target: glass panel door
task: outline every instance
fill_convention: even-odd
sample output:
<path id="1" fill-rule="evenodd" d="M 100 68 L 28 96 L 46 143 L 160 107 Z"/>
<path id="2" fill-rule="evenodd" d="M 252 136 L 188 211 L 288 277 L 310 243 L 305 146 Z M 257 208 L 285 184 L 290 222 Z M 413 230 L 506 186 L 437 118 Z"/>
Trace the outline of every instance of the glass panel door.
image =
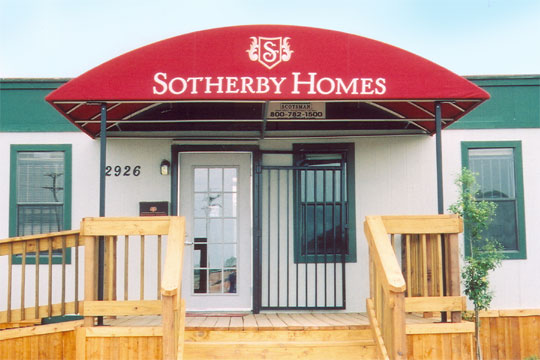
<path id="1" fill-rule="evenodd" d="M 186 216 L 186 243 L 184 262 L 183 295 L 186 299 L 188 311 L 223 311 L 228 310 L 241 311 L 250 310 L 252 306 L 251 291 L 251 175 L 251 155 L 247 153 L 179 153 L 179 175 L 179 215 Z"/>

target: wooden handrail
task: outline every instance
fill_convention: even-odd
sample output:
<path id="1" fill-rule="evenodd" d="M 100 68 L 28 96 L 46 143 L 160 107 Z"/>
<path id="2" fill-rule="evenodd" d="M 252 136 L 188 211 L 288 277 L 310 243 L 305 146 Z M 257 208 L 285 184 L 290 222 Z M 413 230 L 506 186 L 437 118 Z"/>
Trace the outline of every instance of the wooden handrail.
<path id="1" fill-rule="evenodd" d="M 450 234 L 463 232 L 463 220 L 458 215 L 452 214 L 446 214 L 444 215 L 429 215 L 395 216 L 381 216 L 385 229 L 388 234 Z"/>
<path id="2" fill-rule="evenodd" d="M 62 249 L 62 238 L 66 238 L 66 247 L 71 247 L 75 246 L 75 240 L 79 235 L 79 230 L 67 230 L 69 231 L 64 231 L 45 234 L 40 234 L 17 237 L 9 238 L 0 240 L 0 256 L 10 254 L 10 247 L 12 247 L 12 255 L 18 255 L 23 253 L 23 243 L 27 243 L 27 247 L 26 252 L 35 252 L 35 243 L 38 239 L 40 249 L 39 251 L 48 251 L 48 246 L 43 240 L 52 239 L 52 250 L 58 250 Z M 79 242 L 79 246 L 84 245 Z"/>
<path id="3" fill-rule="evenodd" d="M 384 224 L 380 216 L 367 216 L 365 223 L 365 231 L 372 257 L 378 272 L 381 276 L 382 284 L 387 291 L 404 292 L 406 288 L 406 283 L 397 260 L 394 252 L 388 239 Z"/>
<path id="4" fill-rule="evenodd" d="M 429 313 L 436 311 L 452 313 L 452 322 L 459 322 L 461 312 L 466 308 L 464 297 L 460 296 L 459 285 L 459 263 L 458 234 L 463 231 L 463 221 L 458 215 L 422 215 L 418 216 L 367 216 L 364 225 L 365 232 L 369 247 L 370 263 L 370 296 L 366 303 L 368 313 L 380 359 L 402 359 L 407 358 L 405 312 Z M 401 235 L 401 244 L 403 272 L 395 253 L 396 240 L 395 235 Z M 407 275 L 405 280 L 403 270 Z"/>
<path id="5" fill-rule="evenodd" d="M 405 359 L 407 355 L 404 303 L 404 295 L 406 288 L 406 284 L 383 222 L 381 216 L 368 216 L 365 221 L 364 228 L 369 247 L 370 261 L 370 296 L 366 304 L 371 326 L 376 343 L 377 351 L 380 359 Z"/>

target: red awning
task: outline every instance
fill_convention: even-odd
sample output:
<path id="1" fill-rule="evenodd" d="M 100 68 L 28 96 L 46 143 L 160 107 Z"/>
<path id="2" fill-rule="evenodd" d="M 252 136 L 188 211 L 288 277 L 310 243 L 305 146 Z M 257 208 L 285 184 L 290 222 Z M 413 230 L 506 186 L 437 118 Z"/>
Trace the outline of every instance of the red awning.
<path id="1" fill-rule="evenodd" d="M 146 46 L 113 59 L 70 81 L 49 95 L 46 100 L 78 127 L 93 137 L 99 135 L 100 103 L 107 103 L 108 136 L 233 137 L 257 137 L 262 134 L 267 137 L 401 133 L 434 133 L 435 102 L 441 102 L 443 127 L 447 126 L 488 98 L 489 94 L 467 80 L 425 59 L 393 46 L 359 36 L 333 31 L 295 26 L 255 25 L 213 29 L 179 36 Z"/>

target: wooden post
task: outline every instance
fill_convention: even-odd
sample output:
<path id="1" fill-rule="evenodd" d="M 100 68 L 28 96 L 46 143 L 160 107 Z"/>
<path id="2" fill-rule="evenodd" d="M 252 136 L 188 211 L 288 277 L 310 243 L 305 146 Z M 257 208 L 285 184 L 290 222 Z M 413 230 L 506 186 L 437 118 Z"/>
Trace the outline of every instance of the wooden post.
<path id="1" fill-rule="evenodd" d="M 405 308 L 405 299 L 404 292 L 400 292 L 398 293 L 390 291 L 389 294 L 389 301 L 391 309 L 393 335 L 392 340 L 393 341 L 392 348 L 390 355 L 392 359 L 398 360 L 407 358 L 407 346 L 406 331 Z"/>
<path id="2" fill-rule="evenodd" d="M 83 327 L 79 327 L 75 329 L 76 345 L 75 355 L 76 360 L 85 360 L 86 358 L 86 329 Z"/>
<path id="3" fill-rule="evenodd" d="M 175 324 L 174 307 L 176 299 L 176 295 L 169 296 L 162 294 L 162 315 L 163 337 L 162 341 L 163 347 L 163 360 L 172 360 L 176 359 L 176 351 L 175 328 Z"/>
<path id="4" fill-rule="evenodd" d="M 85 284 L 84 297 L 85 301 L 92 301 L 96 299 L 96 283 L 95 279 L 96 273 L 96 255 L 95 257 L 96 249 L 96 238 L 91 236 L 84 237 L 85 251 Z M 92 327 L 94 324 L 94 317 L 90 316 L 84 318 L 84 327 Z M 82 312 L 84 316 L 84 307 Z M 81 225 L 81 231 L 83 228 Z"/>
<path id="5" fill-rule="evenodd" d="M 461 296 L 460 287 L 460 278 L 459 257 L 459 253 L 458 234 L 448 234 L 446 237 L 446 252 L 447 260 L 446 264 L 447 268 L 447 292 L 449 296 Z M 451 322 L 461 322 L 462 318 L 461 312 L 451 312 Z"/>
<path id="6" fill-rule="evenodd" d="M 185 300 L 178 295 L 179 304 L 178 315 L 176 323 L 178 328 L 177 334 L 179 335 L 175 337 L 176 342 L 177 356 L 177 360 L 182 360 L 184 352 L 185 324 L 185 317 L 186 307 Z"/>

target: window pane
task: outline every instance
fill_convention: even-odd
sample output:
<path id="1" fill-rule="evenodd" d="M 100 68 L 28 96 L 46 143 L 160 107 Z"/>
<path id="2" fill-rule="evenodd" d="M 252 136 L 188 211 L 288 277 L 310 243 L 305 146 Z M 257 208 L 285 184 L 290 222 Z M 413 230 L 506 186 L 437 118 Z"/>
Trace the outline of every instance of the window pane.
<path id="1" fill-rule="evenodd" d="M 469 167 L 473 172 L 480 173 L 477 180 L 481 190 L 477 197 L 480 199 L 488 199 L 515 198 L 515 189 L 513 149 L 509 148 L 498 148 L 494 149 L 469 149 Z"/>
<path id="2" fill-rule="evenodd" d="M 18 205 L 17 214 L 17 232 L 18 236 L 22 236 L 36 234 L 44 234 L 63 230 L 63 205 Z"/>
<path id="3" fill-rule="evenodd" d="M 17 199 L 18 203 L 62 203 L 64 200 L 64 152 L 18 152 L 17 157 Z"/>
<path id="4" fill-rule="evenodd" d="M 17 195 L 17 235 L 20 236 L 61 231 L 64 227 L 64 188 L 65 184 L 64 163 L 64 152 L 60 151 L 44 152 L 29 152 L 19 151 L 17 155 L 16 171 L 17 179 L 16 189 Z"/>
<path id="5" fill-rule="evenodd" d="M 469 167 L 473 172 L 478 173 L 477 179 L 480 189 L 476 195 L 477 199 L 496 202 L 497 206 L 494 218 L 492 222 L 484 235 L 489 238 L 497 240 L 506 250 L 518 250 L 517 209 L 514 169 L 514 153 L 513 148 L 484 148 L 480 149 L 469 149 Z"/>
<path id="6" fill-rule="evenodd" d="M 517 225 L 516 201 L 494 201 L 497 205 L 496 213 L 492 223 L 485 234 L 486 237 L 496 240 L 503 246 L 505 250 L 518 250 Z"/>
<path id="7" fill-rule="evenodd" d="M 342 218 L 341 214 L 342 202 L 344 200 L 342 194 L 346 195 L 345 189 L 342 189 L 341 175 L 346 171 L 342 153 L 305 153 L 299 165 L 313 167 L 308 170 L 300 170 L 299 182 L 300 200 L 300 212 L 299 219 L 302 223 L 301 227 L 302 231 L 301 254 L 308 255 L 340 254 L 347 250 L 342 241 Z M 335 169 L 325 169 L 325 167 L 341 168 L 343 170 Z"/>
<path id="8" fill-rule="evenodd" d="M 302 247 L 302 254 L 340 254 L 345 250 L 345 254 L 347 249 L 343 249 L 342 236 L 342 230 L 341 205 L 332 206 L 332 204 L 318 205 L 311 204 L 304 207 L 302 215 L 305 220 Z"/>

